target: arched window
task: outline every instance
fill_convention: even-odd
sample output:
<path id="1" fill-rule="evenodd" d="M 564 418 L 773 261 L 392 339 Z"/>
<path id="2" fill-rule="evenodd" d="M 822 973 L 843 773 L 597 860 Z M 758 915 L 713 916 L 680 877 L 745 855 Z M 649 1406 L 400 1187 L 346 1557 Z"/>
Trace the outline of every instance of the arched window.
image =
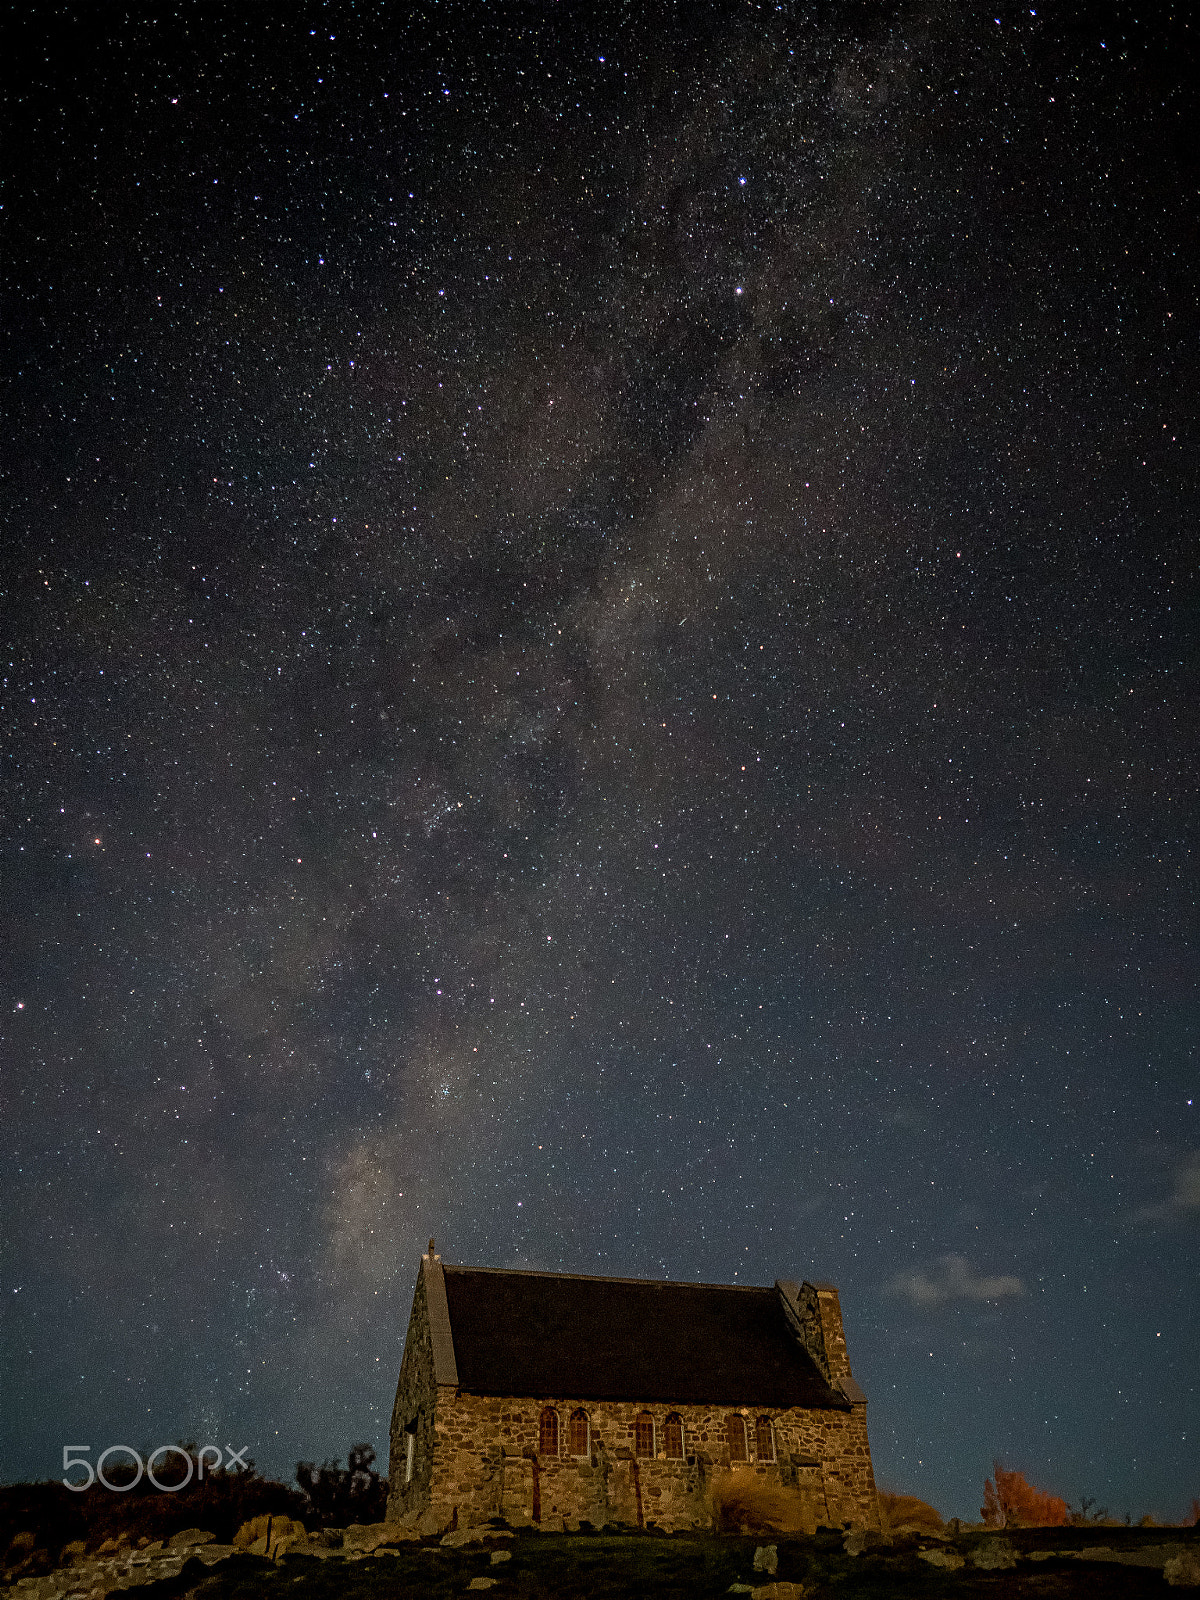
<path id="1" fill-rule="evenodd" d="M 635 1455 L 642 1458 L 653 1458 L 655 1454 L 655 1430 L 653 1416 L 647 1411 L 642 1411 L 635 1419 L 634 1429 Z"/>
<path id="2" fill-rule="evenodd" d="M 766 1416 L 760 1416 L 757 1422 L 756 1431 L 756 1456 L 759 1462 L 771 1463 L 775 1461 L 775 1444 L 772 1424 L 770 1418 Z"/>
<path id="3" fill-rule="evenodd" d="M 684 1433 L 682 1419 L 678 1414 L 672 1413 L 666 1417 L 664 1424 L 664 1444 L 666 1456 L 673 1459 L 682 1459 L 684 1455 Z"/>
<path id="4" fill-rule="evenodd" d="M 739 1414 L 730 1414 L 727 1421 L 727 1430 L 730 1458 L 731 1462 L 746 1462 L 748 1458 L 746 1426 L 744 1418 Z"/>
<path id="5" fill-rule="evenodd" d="M 539 1435 L 539 1455 L 557 1457 L 559 1453 L 559 1421 L 557 1413 L 554 1409 L 547 1407 L 541 1412 Z"/>
<path id="6" fill-rule="evenodd" d="M 569 1447 L 571 1456 L 584 1457 L 590 1455 L 590 1434 L 588 1414 L 583 1408 L 578 1408 L 572 1413 L 569 1423 Z"/>

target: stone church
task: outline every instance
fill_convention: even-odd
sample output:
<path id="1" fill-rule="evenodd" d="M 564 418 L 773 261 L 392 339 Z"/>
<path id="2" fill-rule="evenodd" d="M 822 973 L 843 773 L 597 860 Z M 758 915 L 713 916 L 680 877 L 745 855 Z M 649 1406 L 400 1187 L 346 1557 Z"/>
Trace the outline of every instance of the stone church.
<path id="1" fill-rule="evenodd" d="M 672 1530 L 711 1525 L 714 1489 L 734 1475 L 787 1490 L 805 1525 L 879 1525 L 866 1422 L 866 1397 L 851 1375 L 837 1290 L 830 1284 L 778 1281 L 770 1288 L 661 1282 L 443 1265 L 431 1242 L 418 1276 L 391 1425 L 388 1518 L 429 1531 L 495 1519 L 552 1529 L 623 1524 Z"/>

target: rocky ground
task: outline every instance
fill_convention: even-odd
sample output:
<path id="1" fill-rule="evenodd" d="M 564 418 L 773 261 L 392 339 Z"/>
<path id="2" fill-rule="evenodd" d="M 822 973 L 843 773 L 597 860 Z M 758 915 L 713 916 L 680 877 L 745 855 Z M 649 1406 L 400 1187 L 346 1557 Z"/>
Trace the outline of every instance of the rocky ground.
<path id="1" fill-rule="evenodd" d="M 940 1536 L 914 1533 L 881 1539 L 821 1530 L 814 1538 L 759 1539 L 709 1535 L 549 1534 L 490 1527 L 423 1539 L 380 1524 L 309 1534 L 286 1517 L 263 1517 L 241 1529 L 234 1544 L 220 1544 L 202 1530 L 185 1530 L 163 1544 L 70 1553 L 70 1562 L 45 1575 L 23 1577 L 0 1592 L 6 1600 L 101 1600 L 115 1590 L 146 1586 L 145 1600 L 282 1600 L 282 1588 L 290 1600 L 393 1600 L 491 1591 L 497 1600 L 639 1600 L 646 1595 L 681 1600 L 738 1593 L 759 1600 L 865 1600 L 871 1597 L 1007 1600 L 1023 1597 L 1125 1600 L 1200 1586 L 1200 1529 L 1050 1529 Z"/>

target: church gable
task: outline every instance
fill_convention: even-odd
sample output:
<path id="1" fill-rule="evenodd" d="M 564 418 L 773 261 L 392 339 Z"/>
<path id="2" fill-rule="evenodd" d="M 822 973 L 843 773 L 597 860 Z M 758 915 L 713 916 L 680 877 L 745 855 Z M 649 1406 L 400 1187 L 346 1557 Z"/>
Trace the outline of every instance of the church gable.
<path id="1" fill-rule="evenodd" d="M 437 1394 L 433 1340 L 429 1312 L 428 1268 L 433 1256 L 423 1258 L 415 1290 L 391 1422 L 388 1509 L 392 1521 L 428 1503 L 430 1496 Z"/>

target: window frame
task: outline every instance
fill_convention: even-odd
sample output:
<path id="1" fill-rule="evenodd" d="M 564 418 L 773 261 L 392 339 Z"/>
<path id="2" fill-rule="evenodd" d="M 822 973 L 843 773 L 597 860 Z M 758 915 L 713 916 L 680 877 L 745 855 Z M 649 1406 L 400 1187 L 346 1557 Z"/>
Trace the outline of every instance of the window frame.
<path id="1" fill-rule="evenodd" d="M 726 1426 L 726 1439 L 731 1464 L 749 1463 L 749 1441 L 745 1418 L 740 1412 L 727 1413 Z M 741 1443 L 741 1454 L 735 1454 L 734 1446 L 735 1428 Z"/>
<path id="2" fill-rule="evenodd" d="M 777 1447 L 772 1419 L 766 1415 L 762 1415 L 756 1420 L 755 1437 L 755 1450 L 756 1460 L 768 1464 L 775 1464 L 777 1460 Z M 764 1429 L 769 1443 L 769 1454 L 764 1454 L 762 1448 Z"/>
<path id="3" fill-rule="evenodd" d="M 539 1440 L 538 1451 L 539 1455 L 558 1459 L 561 1455 L 561 1427 L 558 1412 L 554 1407 L 547 1406 L 543 1408 L 539 1418 Z M 554 1449 L 546 1449 L 547 1423 L 552 1423 L 553 1427 Z"/>
<path id="4" fill-rule="evenodd" d="M 585 1408 L 579 1407 L 572 1412 L 568 1424 L 568 1452 L 572 1459 L 588 1459 L 591 1454 L 590 1417 Z M 582 1421 L 584 1429 L 585 1450 L 580 1451 L 575 1450 L 575 1423 Z"/>
<path id="5" fill-rule="evenodd" d="M 643 1410 L 634 1417 L 634 1455 L 636 1459 L 651 1460 L 656 1459 L 657 1449 L 657 1429 L 653 1414 L 647 1410 Z M 648 1423 L 649 1429 L 649 1449 L 644 1451 L 641 1447 L 642 1431 Z"/>
<path id="6" fill-rule="evenodd" d="M 682 1416 L 676 1412 L 670 1412 L 663 1422 L 663 1445 L 665 1458 L 672 1460 L 684 1460 L 686 1456 L 686 1432 Z M 673 1454 L 670 1448 L 671 1429 L 678 1427 L 679 1447 L 678 1454 Z"/>
<path id="7" fill-rule="evenodd" d="M 406 1428 L 405 1466 L 405 1485 L 411 1484 L 415 1475 L 417 1431 L 415 1422 Z"/>

